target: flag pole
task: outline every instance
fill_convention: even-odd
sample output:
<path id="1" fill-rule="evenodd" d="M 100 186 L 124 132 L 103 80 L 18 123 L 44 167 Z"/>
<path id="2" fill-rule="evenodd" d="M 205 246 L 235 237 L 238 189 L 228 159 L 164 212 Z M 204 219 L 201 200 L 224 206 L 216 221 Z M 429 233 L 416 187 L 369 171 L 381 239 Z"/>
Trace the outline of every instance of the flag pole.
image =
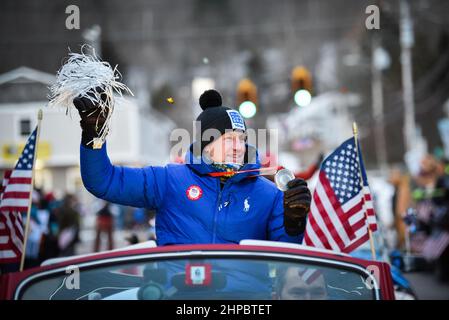
<path id="1" fill-rule="evenodd" d="M 356 122 L 353 122 L 353 132 L 354 138 L 357 157 L 357 161 L 359 165 L 359 169 L 360 183 L 362 193 L 363 195 L 363 187 L 364 189 L 363 180 L 363 176 L 361 171 L 361 167 L 359 159 L 358 135 L 358 128 Z M 368 230 L 370 245 L 372 255 L 372 259 L 375 261 L 377 260 L 376 258 L 376 254 L 373 237 L 372 232 L 368 224 L 367 229 L 368 227 Z M 368 221 L 366 210 L 364 211 L 366 221 Z"/>
<path id="2" fill-rule="evenodd" d="M 27 243 L 29 230 L 32 201 L 32 197 L 34 189 L 35 166 L 35 164 L 37 157 L 38 141 L 39 141 L 41 122 L 43 117 L 43 113 L 42 109 L 38 109 L 38 120 L 36 137 L 36 141 L 34 151 L 32 171 L 31 190 L 30 194 L 29 199 L 27 214 L 25 229 L 23 246 L 22 249 L 22 253 L 19 272 L 23 271 L 26 253 L 26 245 Z"/>

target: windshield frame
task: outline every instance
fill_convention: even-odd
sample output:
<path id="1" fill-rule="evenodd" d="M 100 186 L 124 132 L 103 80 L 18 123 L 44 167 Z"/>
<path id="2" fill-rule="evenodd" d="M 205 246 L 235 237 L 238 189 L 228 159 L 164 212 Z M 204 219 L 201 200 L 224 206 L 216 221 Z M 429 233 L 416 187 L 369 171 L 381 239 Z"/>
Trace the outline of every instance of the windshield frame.
<path id="1" fill-rule="evenodd" d="M 150 253 L 107 258 L 73 264 L 79 268 L 80 272 L 83 270 L 88 270 L 98 266 L 107 267 L 127 263 L 125 264 L 144 262 L 148 262 L 166 259 L 192 259 L 196 258 L 205 259 L 234 258 L 257 259 L 267 259 L 280 260 L 284 262 L 301 262 L 310 264 L 313 263 L 328 267 L 337 267 L 340 269 L 346 269 L 364 276 L 371 279 L 373 284 L 373 298 L 380 301 L 381 295 L 380 284 L 367 269 L 358 264 L 345 261 L 336 260 L 331 258 L 316 257 L 289 253 L 254 251 L 239 250 L 241 251 L 229 251 L 217 249 L 215 250 L 206 250 L 204 251 L 198 250 L 183 252 L 168 252 Z M 14 291 L 14 300 L 20 300 L 28 287 L 32 285 L 38 281 L 43 280 L 57 274 L 65 273 L 67 266 L 64 266 L 36 273 L 22 280 Z"/>

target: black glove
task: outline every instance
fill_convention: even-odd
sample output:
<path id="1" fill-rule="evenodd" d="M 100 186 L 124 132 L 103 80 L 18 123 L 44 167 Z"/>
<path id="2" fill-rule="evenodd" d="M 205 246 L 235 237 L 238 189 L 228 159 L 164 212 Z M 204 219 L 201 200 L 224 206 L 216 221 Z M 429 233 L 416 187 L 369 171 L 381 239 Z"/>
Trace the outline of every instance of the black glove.
<path id="1" fill-rule="evenodd" d="M 305 231 L 306 221 L 311 202 L 311 194 L 308 188 L 305 180 L 297 178 L 292 180 L 287 184 L 288 190 L 284 192 L 284 226 L 288 235 L 293 236 L 297 236 Z"/>
<path id="2" fill-rule="evenodd" d="M 74 98 L 73 103 L 77 109 L 80 115 L 81 119 L 80 123 L 82 130 L 82 138 L 81 143 L 88 148 L 93 149 L 93 143 L 91 142 L 94 138 L 98 137 L 101 129 L 108 115 L 109 110 L 102 111 L 101 108 L 86 97 L 78 97 Z M 104 102 L 106 101 L 106 95 L 102 93 L 101 97 Z M 98 93 L 102 92 L 101 87 L 94 88 Z M 88 95 L 92 95 L 92 93 L 88 93 Z"/>

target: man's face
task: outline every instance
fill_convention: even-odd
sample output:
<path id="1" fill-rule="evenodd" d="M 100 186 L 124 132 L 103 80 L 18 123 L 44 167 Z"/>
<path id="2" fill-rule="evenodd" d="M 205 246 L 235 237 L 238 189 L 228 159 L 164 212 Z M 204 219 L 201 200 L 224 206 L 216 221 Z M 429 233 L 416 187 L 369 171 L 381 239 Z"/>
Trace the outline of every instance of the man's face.
<path id="1" fill-rule="evenodd" d="M 221 163 L 232 163 L 243 164 L 246 150 L 246 133 L 239 131 L 231 131 L 233 132 L 228 132 L 219 137 L 220 138 L 209 144 L 205 147 L 205 151 L 214 162 Z"/>
<path id="2" fill-rule="evenodd" d="M 280 293 L 280 299 L 285 300 L 323 300 L 327 299 L 327 293 L 325 280 L 322 274 L 320 275 L 310 283 L 307 283 L 304 279 L 303 274 L 300 269 L 293 267 L 288 269 L 285 275 L 285 283 Z"/>
<path id="3" fill-rule="evenodd" d="M 421 172 L 425 174 L 428 174 L 435 173 L 437 169 L 437 164 L 435 158 L 429 155 L 427 155 L 422 159 L 420 164 Z"/>

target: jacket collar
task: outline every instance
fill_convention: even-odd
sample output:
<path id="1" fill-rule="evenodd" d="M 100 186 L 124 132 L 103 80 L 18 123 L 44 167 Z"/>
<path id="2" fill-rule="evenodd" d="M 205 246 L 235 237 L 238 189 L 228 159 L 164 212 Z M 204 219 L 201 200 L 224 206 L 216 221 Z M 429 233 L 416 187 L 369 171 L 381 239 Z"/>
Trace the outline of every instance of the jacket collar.
<path id="1" fill-rule="evenodd" d="M 203 158 L 199 155 L 194 155 L 193 149 L 195 142 L 189 148 L 186 154 L 185 158 L 185 162 L 190 169 L 201 175 L 206 175 L 210 173 L 219 171 L 215 167 L 205 162 Z M 251 159 L 250 163 L 245 163 L 239 171 L 248 170 L 259 169 L 261 166 L 259 157 L 257 149 L 254 146 L 246 144 L 246 149 L 245 160 L 249 158 Z M 233 183 L 241 181 L 245 178 L 252 176 L 258 175 L 260 171 L 252 171 L 254 172 L 249 172 L 237 174 L 229 178 L 228 181 L 232 181 Z"/>

